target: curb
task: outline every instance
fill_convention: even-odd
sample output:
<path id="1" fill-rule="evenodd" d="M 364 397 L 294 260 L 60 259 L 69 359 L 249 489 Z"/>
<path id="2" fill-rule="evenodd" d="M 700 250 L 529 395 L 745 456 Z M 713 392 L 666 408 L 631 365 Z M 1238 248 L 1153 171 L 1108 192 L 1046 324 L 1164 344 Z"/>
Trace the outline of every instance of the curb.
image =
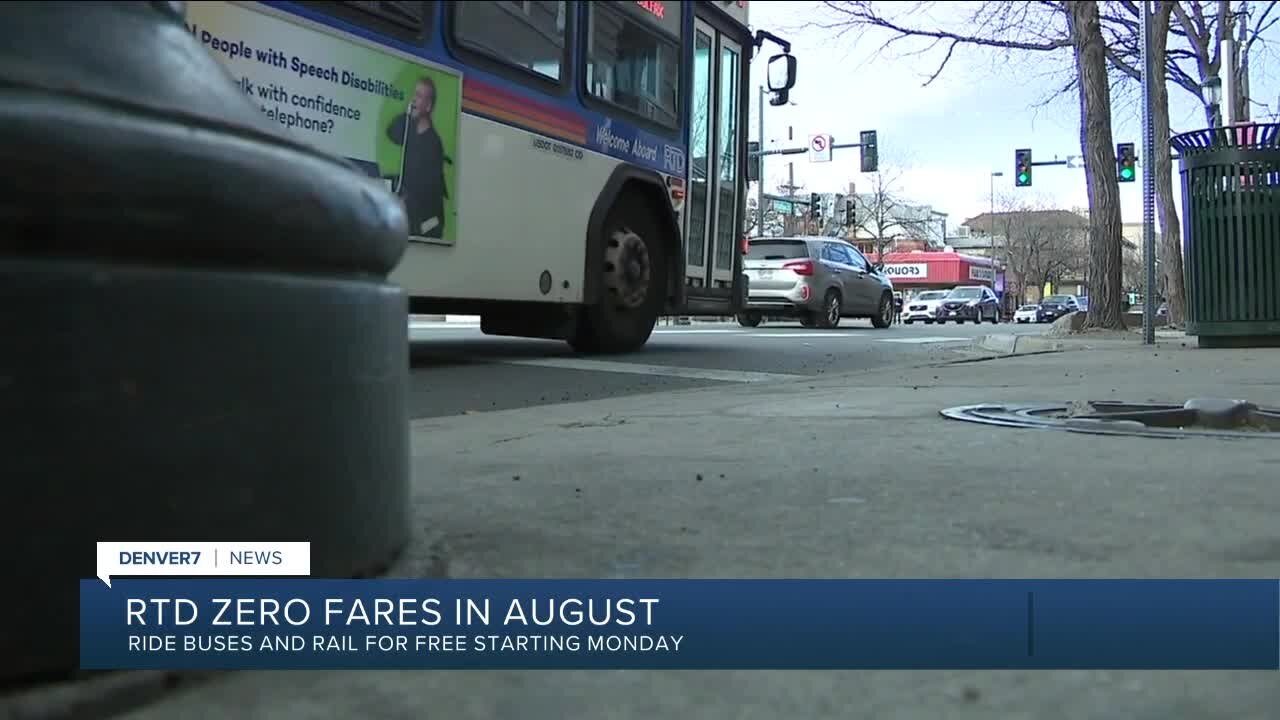
<path id="1" fill-rule="evenodd" d="M 1065 346 L 1061 343 L 1038 335 L 996 334 L 990 334 L 975 339 L 971 347 L 983 352 L 1001 355 L 1020 355 L 1062 351 Z"/>

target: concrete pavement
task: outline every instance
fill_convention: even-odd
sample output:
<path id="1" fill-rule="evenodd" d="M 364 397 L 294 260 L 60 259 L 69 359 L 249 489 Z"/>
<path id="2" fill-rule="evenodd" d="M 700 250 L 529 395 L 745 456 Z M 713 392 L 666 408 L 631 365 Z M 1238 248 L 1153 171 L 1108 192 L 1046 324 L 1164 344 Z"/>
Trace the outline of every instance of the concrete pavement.
<path id="1" fill-rule="evenodd" d="M 1064 339 L 1068 347 L 1091 349 L 938 366 L 898 367 L 779 383 L 740 384 L 415 421 L 415 505 L 420 533 L 393 573 L 398 576 L 511 577 L 1280 577 L 1280 441 L 1148 440 L 996 428 L 942 419 L 940 408 L 986 401 L 1113 399 L 1181 401 L 1192 395 L 1243 397 L 1280 406 L 1273 351 L 1201 351 L 1175 339 L 1146 350 L 1131 339 Z M 1063 720 L 1274 719 L 1280 692 L 1274 673 L 1014 672 L 367 672 L 237 673 L 126 715 L 133 720 L 240 718 L 547 718 L 921 718 Z"/>
<path id="2" fill-rule="evenodd" d="M 685 326 L 661 326 L 641 353 L 591 358 L 574 355 L 564 342 L 484 336 L 475 325 L 415 322 L 410 326 L 413 344 L 410 406 L 412 418 L 458 415 L 467 412 L 500 410 L 721 385 L 792 381 L 799 378 L 952 359 L 976 337 L 990 332 L 1042 334 L 1049 326 L 981 325 L 945 326 L 899 325 L 883 330 L 873 329 L 868 321 L 847 321 L 834 331 L 804 329 L 797 323 L 767 325 L 754 330 L 724 323 L 697 323 Z"/>

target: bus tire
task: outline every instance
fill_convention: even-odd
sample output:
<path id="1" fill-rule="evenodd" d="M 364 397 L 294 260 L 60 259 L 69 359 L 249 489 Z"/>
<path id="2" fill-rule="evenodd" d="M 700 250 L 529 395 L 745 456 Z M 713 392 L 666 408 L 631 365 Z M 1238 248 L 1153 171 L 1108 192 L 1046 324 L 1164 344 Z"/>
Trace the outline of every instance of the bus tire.
<path id="1" fill-rule="evenodd" d="M 638 350 L 647 342 L 663 309 L 667 285 L 667 245 L 642 200 L 621 198 L 611 209 L 604 225 L 603 236 L 594 240 L 604 244 L 603 262 L 600 268 L 602 293 L 599 302 L 582 308 L 576 330 L 569 342 L 575 350 L 585 353 L 620 353 Z"/>

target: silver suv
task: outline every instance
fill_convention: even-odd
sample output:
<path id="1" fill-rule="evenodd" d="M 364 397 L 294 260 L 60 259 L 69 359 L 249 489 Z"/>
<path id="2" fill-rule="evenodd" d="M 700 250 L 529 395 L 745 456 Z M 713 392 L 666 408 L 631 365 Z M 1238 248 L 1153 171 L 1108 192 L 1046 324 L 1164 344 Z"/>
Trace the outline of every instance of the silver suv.
<path id="1" fill-rule="evenodd" d="M 836 328 L 842 317 L 868 317 L 876 328 L 888 328 L 894 320 L 893 286 L 889 278 L 877 270 L 853 245 L 837 239 L 813 237 L 784 237 L 751 239 L 744 267 L 749 280 L 747 309 L 737 317 L 740 324 L 747 327 L 756 327 L 765 316 L 797 317 L 807 327 Z"/>

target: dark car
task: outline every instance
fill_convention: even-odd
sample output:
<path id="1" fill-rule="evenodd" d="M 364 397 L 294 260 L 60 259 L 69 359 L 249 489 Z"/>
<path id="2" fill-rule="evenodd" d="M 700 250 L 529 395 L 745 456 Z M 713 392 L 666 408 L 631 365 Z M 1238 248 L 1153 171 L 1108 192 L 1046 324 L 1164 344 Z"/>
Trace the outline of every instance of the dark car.
<path id="1" fill-rule="evenodd" d="M 1049 295 L 1040 301 L 1042 322 L 1051 322 L 1065 315 L 1076 312 L 1080 309 L 1079 303 L 1075 297 L 1070 295 Z"/>
<path id="2" fill-rule="evenodd" d="M 936 322 L 943 325 L 948 319 L 961 324 L 967 320 L 977 323 L 987 320 L 994 324 L 999 322 L 1000 309 L 998 299 L 992 290 L 985 286 L 962 286 L 953 289 L 939 304 L 936 317 Z"/>

